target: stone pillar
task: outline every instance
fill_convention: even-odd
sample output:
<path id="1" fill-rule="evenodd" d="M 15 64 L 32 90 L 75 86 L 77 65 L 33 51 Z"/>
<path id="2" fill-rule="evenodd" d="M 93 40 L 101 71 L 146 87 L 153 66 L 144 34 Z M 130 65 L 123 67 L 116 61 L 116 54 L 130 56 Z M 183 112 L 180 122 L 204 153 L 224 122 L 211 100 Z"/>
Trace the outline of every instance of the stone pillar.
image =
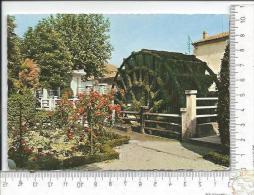
<path id="1" fill-rule="evenodd" d="M 48 99 L 48 93 L 47 89 L 43 88 L 42 100 L 43 99 Z"/>
<path id="2" fill-rule="evenodd" d="M 187 90 L 185 91 L 186 99 L 186 108 L 181 108 L 182 124 L 182 139 L 187 139 L 196 136 L 196 126 L 197 120 L 196 115 L 196 97 L 197 91 L 195 90 Z"/>

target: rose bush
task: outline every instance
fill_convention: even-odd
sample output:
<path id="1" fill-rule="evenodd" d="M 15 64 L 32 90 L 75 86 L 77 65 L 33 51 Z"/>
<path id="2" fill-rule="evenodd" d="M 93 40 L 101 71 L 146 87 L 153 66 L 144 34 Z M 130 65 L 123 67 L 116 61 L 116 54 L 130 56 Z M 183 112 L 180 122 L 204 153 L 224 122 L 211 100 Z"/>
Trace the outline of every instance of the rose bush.
<path id="1" fill-rule="evenodd" d="M 58 103 L 58 105 L 52 117 L 55 125 L 60 128 L 64 130 L 69 141 L 76 139 L 77 145 L 80 142 L 87 142 L 87 137 L 90 144 L 90 153 L 97 153 L 99 145 L 96 140 L 98 139 L 97 136 L 98 132 L 103 132 L 107 126 L 112 125 L 114 119 L 118 117 L 118 113 L 119 113 L 121 109 L 119 105 L 114 105 L 113 102 L 114 96 L 114 92 L 107 94 L 101 94 L 93 90 L 88 93 L 83 93 L 78 95 L 78 99 L 74 100 L 69 100 L 67 93 L 63 95 L 62 99 Z M 114 114 L 114 117 L 111 116 Z"/>
<path id="2" fill-rule="evenodd" d="M 102 156 L 108 151 L 105 149 L 105 145 L 112 147 L 116 146 L 110 142 L 113 140 L 118 140 L 116 143 L 120 144 L 125 143 L 127 139 L 122 140 L 121 136 L 117 136 L 108 133 L 106 129 L 113 123 L 113 120 L 118 118 L 118 114 L 121 109 L 119 105 L 114 105 L 113 102 L 114 92 L 102 95 L 92 90 L 90 93 L 79 94 L 77 99 L 71 100 L 68 98 L 68 94 L 64 94 L 62 98 L 58 101 L 58 107 L 53 111 L 38 111 L 34 114 L 29 126 L 24 126 L 25 129 L 22 131 L 22 135 L 16 143 L 11 137 L 9 140 L 10 145 L 9 150 L 9 156 L 16 161 L 19 167 L 25 167 L 35 169 L 43 168 L 44 169 L 55 169 L 60 166 L 61 162 L 71 158 L 80 157 L 87 159 L 86 162 L 102 159 L 106 159 L 118 156 L 118 154 L 110 150 L 110 154 L 107 158 Z M 90 156 L 94 158 L 89 160 Z M 48 163 L 50 167 L 45 166 Z M 78 164 L 82 164 L 82 162 L 78 162 Z"/>

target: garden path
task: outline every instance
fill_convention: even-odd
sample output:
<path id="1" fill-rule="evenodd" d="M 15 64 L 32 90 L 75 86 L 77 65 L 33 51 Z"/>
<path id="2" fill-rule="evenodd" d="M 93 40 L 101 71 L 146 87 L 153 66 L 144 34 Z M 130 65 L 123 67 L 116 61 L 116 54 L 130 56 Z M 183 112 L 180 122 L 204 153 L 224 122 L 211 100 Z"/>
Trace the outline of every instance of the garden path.
<path id="1" fill-rule="evenodd" d="M 177 170 L 181 169 L 194 170 L 224 170 L 228 168 L 213 163 L 202 158 L 202 154 L 208 153 L 211 149 L 202 146 L 202 147 L 188 143 L 182 143 L 176 140 L 147 135 L 142 134 L 134 132 L 129 132 L 129 133 L 116 130 L 113 131 L 125 135 L 129 135 L 131 139 L 129 143 L 115 148 L 120 154 L 120 158 L 118 159 L 95 163 L 78 167 L 77 169 L 86 170 L 157 170 Z"/>

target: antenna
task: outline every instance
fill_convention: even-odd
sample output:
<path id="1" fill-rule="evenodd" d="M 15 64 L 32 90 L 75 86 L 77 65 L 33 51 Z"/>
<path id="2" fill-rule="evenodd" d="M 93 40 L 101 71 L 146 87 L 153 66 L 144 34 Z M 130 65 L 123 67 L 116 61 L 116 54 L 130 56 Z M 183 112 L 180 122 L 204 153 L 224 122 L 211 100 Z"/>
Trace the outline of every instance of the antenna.
<path id="1" fill-rule="evenodd" d="M 191 54 L 191 47 L 192 41 L 190 36 L 188 34 L 187 43 L 187 48 L 188 52 L 186 53 Z"/>

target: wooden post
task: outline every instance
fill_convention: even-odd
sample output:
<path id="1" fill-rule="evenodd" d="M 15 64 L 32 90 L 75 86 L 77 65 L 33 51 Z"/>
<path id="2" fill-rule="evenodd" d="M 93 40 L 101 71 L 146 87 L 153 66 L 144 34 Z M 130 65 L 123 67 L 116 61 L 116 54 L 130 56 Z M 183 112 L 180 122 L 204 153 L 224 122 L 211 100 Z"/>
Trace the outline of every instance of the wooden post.
<path id="1" fill-rule="evenodd" d="M 43 103 L 42 98 L 40 99 L 41 109 L 43 108 Z"/>
<path id="2" fill-rule="evenodd" d="M 48 100 L 49 105 L 49 109 L 51 112 L 52 108 L 52 98 L 50 96 Z"/>
<path id="3" fill-rule="evenodd" d="M 148 110 L 148 106 L 141 106 L 140 109 L 140 130 L 142 134 L 145 134 L 145 126 L 144 117 L 144 113 Z"/>
<path id="4" fill-rule="evenodd" d="M 112 111 L 112 117 L 111 115 L 112 119 L 112 127 L 115 123 L 115 119 L 116 113 L 115 115 L 115 110 Z M 112 105 L 114 105 L 114 100 L 112 100 Z"/>
<path id="5" fill-rule="evenodd" d="M 144 114 L 143 116 L 144 112 L 144 109 L 141 105 L 140 110 L 140 131 L 143 135 L 145 133 L 144 126 Z"/>
<path id="6" fill-rule="evenodd" d="M 59 99 L 60 97 L 60 92 L 61 94 L 60 89 L 60 87 L 58 87 L 57 91 L 57 95 Z"/>
<path id="7" fill-rule="evenodd" d="M 186 108 L 181 108 L 181 112 L 182 120 L 181 125 L 182 123 L 182 130 L 181 135 L 182 139 L 186 139 L 191 138 L 196 136 L 197 130 L 196 132 L 197 124 L 196 126 L 197 121 L 196 112 L 196 97 L 197 91 L 195 90 L 187 90 L 185 91 L 186 97 Z"/>

